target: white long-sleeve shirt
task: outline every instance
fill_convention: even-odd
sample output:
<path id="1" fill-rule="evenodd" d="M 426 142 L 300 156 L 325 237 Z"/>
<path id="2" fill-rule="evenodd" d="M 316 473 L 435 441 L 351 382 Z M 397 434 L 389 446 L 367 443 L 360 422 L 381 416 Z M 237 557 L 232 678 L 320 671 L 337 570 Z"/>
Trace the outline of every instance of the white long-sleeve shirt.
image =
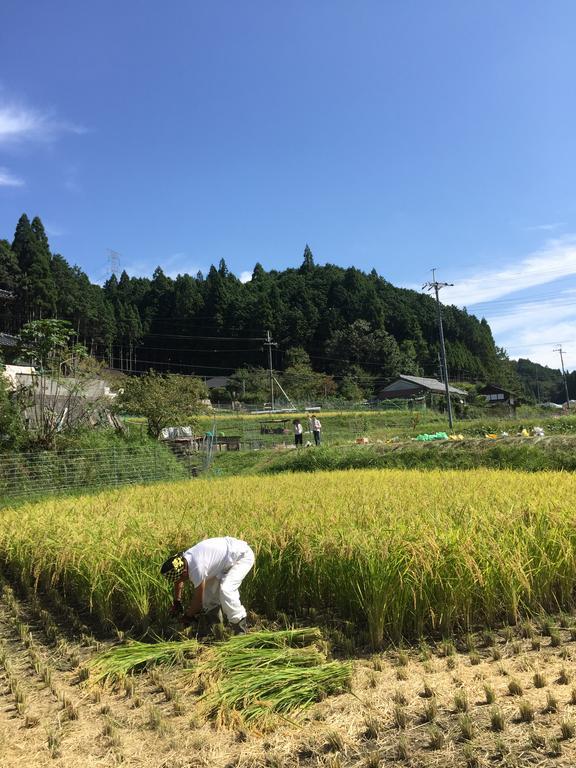
<path id="1" fill-rule="evenodd" d="M 203 581 L 215 578 L 221 578 L 243 554 L 250 549 L 246 542 L 232 537 L 217 537 L 204 540 L 185 551 L 183 555 L 188 565 L 188 576 L 194 587 L 198 587 Z"/>

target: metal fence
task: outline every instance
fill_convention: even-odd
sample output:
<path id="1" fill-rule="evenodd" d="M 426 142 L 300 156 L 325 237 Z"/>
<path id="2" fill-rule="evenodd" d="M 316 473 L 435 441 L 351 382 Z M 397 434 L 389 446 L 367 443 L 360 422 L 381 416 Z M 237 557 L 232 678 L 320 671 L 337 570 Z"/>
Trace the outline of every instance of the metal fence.
<path id="1" fill-rule="evenodd" d="M 160 444 L 129 443 L 102 449 L 74 449 L 63 452 L 47 451 L 0 455 L 0 503 L 6 504 L 12 499 L 52 493 L 91 490 L 132 484 L 184 479 L 195 476 L 205 467 L 206 455 L 196 459 L 191 455 L 175 455 L 167 446 Z"/>

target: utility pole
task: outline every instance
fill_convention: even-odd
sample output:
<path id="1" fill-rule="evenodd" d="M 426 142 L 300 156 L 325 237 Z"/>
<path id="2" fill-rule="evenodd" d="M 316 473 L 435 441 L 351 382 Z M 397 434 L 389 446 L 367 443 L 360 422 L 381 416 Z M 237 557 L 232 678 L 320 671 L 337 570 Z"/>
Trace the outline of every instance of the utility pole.
<path id="1" fill-rule="evenodd" d="M 558 348 L 552 350 L 559 352 L 561 361 L 561 365 L 563 381 L 565 390 L 567 410 L 570 411 L 570 403 L 568 390 L 567 379 L 564 367 L 563 358 L 563 351 L 561 343 Z"/>
<path id="2" fill-rule="evenodd" d="M 444 336 L 441 309 L 441 305 L 439 299 L 439 290 L 444 287 L 454 286 L 449 283 L 436 281 L 435 276 L 435 267 L 432 271 L 433 280 L 424 284 L 422 287 L 423 289 L 434 290 L 437 304 L 437 313 L 441 352 L 441 360 L 445 390 L 448 414 L 449 426 L 452 431 L 453 426 L 453 419 L 450 395 Z"/>
<path id="3" fill-rule="evenodd" d="M 268 348 L 269 377 L 270 389 L 270 394 L 271 410 L 274 410 L 274 379 L 272 361 L 272 347 L 278 347 L 277 343 L 273 342 L 272 339 L 271 333 L 268 329 L 264 346 Z"/>

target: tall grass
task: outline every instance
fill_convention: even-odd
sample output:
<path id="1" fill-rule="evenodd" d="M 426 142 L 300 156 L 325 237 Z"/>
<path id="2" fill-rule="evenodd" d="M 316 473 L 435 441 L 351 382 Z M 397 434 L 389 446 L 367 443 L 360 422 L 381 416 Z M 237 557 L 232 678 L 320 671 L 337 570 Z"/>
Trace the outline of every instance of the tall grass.
<path id="1" fill-rule="evenodd" d="M 54 450 L 0 453 L 0 507 L 5 506 L 5 500 L 42 494 L 79 491 L 84 493 L 87 489 L 171 479 L 185 479 L 189 474 L 188 468 L 182 465 L 168 447 L 158 442 L 134 436 L 121 437 L 109 430 L 60 437 Z"/>
<path id="2" fill-rule="evenodd" d="M 576 519 L 573 513 L 576 477 L 562 473 L 527 474 L 505 471 L 437 472 L 369 470 L 207 480 L 110 491 L 77 499 L 61 499 L 4 510 L 0 522 L 0 556 L 8 572 L 44 589 L 57 588 L 70 601 L 91 611 L 104 625 L 142 628 L 165 619 L 170 600 L 170 587 L 157 573 L 167 553 L 184 548 L 205 537 L 226 534 L 246 538 L 256 551 L 256 566 L 242 586 L 245 603 L 254 609 L 273 615 L 277 610 L 301 616 L 311 609 L 325 621 L 345 619 L 354 633 L 365 632 L 376 649 L 389 639 L 414 638 L 428 632 L 448 633 L 496 623 L 539 611 L 571 608 L 576 574 Z"/>

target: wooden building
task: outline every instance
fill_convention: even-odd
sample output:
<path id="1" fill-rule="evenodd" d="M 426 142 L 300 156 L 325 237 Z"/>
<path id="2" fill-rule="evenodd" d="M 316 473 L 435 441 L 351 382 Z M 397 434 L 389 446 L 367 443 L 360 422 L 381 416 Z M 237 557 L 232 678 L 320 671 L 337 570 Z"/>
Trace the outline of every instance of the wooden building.
<path id="1" fill-rule="evenodd" d="M 401 375 L 398 379 L 380 391 L 379 396 L 380 399 L 413 399 L 424 398 L 427 394 L 445 396 L 445 386 L 443 382 L 433 378 L 421 377 L 406 375 Z M 468 396 L 465 391 L 449 385 L 449 393 L 460 399 Z"/>
<path id="2" fill-rule="evenodd" d="M 524 400 L 515 393 L 493 384 L 488 384 L 478 390 L 478 394 L 484 396 L 488 406 L 505 406 L 514 409 Z"/>

